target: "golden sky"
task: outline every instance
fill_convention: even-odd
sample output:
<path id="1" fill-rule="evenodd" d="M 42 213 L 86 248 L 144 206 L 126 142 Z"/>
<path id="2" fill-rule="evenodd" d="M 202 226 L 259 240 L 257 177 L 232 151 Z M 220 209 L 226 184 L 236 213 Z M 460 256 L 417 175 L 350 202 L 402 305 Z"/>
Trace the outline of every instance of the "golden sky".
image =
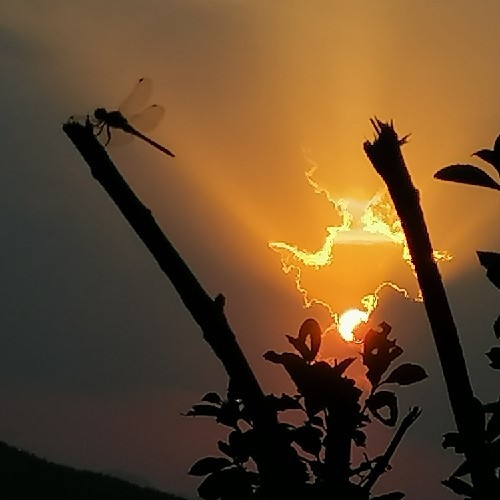
<path id="1" fill-rule="evenodd" d="M 5 256 L 12 264 L 7 277 L 18 284 L 5 297 L 2 329 L 21 333 L 5 337 L 0 352 L 7 359 L 0 375 L 4 396 L 18 386 L 33 398 L 14 399 L 0 438 L 79 465 L 127 470 L 148 477 L 154 485 L 180 492 L 192 492 L 197 482 L 178 475 L 211 444 L 190 445 L 170 470 L 160 472 L 154 458 L 166 456 L 161 444 L 152 445 L 151 458 L 145 461 L 146 441 L 139 444 L 141 459 L 115 460 L 110 441 L 105 464 L 91 448 L 75 453 L 79 430 L 68 430 L 61 445 L 55 436 L 55 416 L 40 417 L 40 432 L 30 431 L 28 414 L 44 404 L 36 395 L 49 393 L 72 416 L 84 400 L 102 414 L 96 421 L 95 440 L 131 400 L 144 407 L 144 416 L 127 414 L 125 426 L 159 418 L 152 401 L 171 398 L 172 406 L 162 410 L 175 434 L 164 429 L 159 433 L 170 443 L 176 435 L 188 436 L 197 424 L 177 416 L 206 391 L 225 387 L 223 374 L 173 292 L 88 173 L 59 128 L 71 114 L 89 113 L 98 106 L 117 107 L 140 77 L 149 76 L 154 82 L 153 100 L 166 107 L 166 119 L 150 136 L 175 151 L 177 158 L 171 161 L 139 142 L 111 150 L 116 163 L 211 294 L 225 293 L 231 325 L 268 390 L 283 390 L 284 377 L 260 358 L 265 350 L 287 348 L 283 334 L 293 333 L 308 315 L 315 315 L 325 327 L 329 319 L 321 307 L 306 311 L 290 277 L 282 274 L 279 256 L 268 248 L 268 241 L 286 241 L 311 252 L 321 248 L 328 226 L 339 224 L 339 216 L 325 197 L 314 192 L 305 175 L 313 162 L 318 166 L 313 179 L 334 197 L 366 202 L 383 186 L 364 155 L 361 143 L 373 135 L 368 118 L 393 119 L 399 134 L 412 134 L 403 151 L 421 197 L 435 249 L 448 249 L 456 258 L 441 267 L 472 359 L 486 366 L 483 353 L 494 339 L 487 329 L 498 311 L 498 296 L 483 276 L 474 254 L 475 249 L 498 250 L 500 242 L 496 221 L 500 206 L 496 192 L 434 181 L 433 173 L 447 164 L 471 162 L 470 153 L 491 146 L 500 129 L 499 3 L 495 0 L 416 1 L 234 0 L 0 1 L 0 104 L 6 129 L 0 141 L 6 166 L 3 172 Z M 341 310 L 383 280 L 394 280 L 416 293 L 413 277 L 393 245 L 344 245 L 330 269 L 308 278 Z M 386 289 L 376 316 L 400 329 L 401 344 L 440 377 L 422 307 Z M 439 414 L 434 439 L 451 426 L 440 388 L 429 400 L 428 416 Z M 110 379 L 107 398 L 116 398 L 116 407 L 104 409 L 95 393 L 102 377 Z M 342 357 L 351 349 L 334 340 L 330 354 Z M 127 456 L 134 447 L 124 432 L 118 438 Z M 23 346 L 40 343 L 36 360 Z M 473 366 L 470 372 L 482 378 L 484 369 Z M 43 332 L 44 342 L 34 339 L 34 329 Z M 53 363 L 75 355 L 76 363 Z M 469 338 L 482 328 L 480 340 Z M 35 253 L 42 265 L 31 264 Z"/>

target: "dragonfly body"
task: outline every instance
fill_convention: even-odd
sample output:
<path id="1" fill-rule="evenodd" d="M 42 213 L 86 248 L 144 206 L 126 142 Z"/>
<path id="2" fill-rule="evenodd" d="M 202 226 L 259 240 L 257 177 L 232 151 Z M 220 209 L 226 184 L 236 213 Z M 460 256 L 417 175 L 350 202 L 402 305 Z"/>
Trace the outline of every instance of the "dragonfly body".
<path id="1" fill-rule="evenodd" d="M 106 146 L 111 139 L 110 128 L 119 129 L 131 135 L 141 139 L 157 149 L 171 157 L 175 157 L 173 152 L 143 134 L 130 124 L 128 120 L 122 112 L 123 104 L 118 110 L 109 111 L 104 108 L 97 108 L 90 120 L 96 132 L 96 136 L 106 132 Z M 144 101 L 144 96 L 149 95 L 151 83 L 148 79 L 142 79 L 139 80 L 133 92 L 128 99 L 129 104 L 135 97 L 139 97 L 140 101 Z M 144 115 L 149 112 L 148 116 L 153 116 L 153 122 L 158 123 L 159 119 L 163 116 L 164 111 L 162 106 L 152 105 L 139 115 Z"/>
<path id="2" fill-rule="evenodd" d="M 110 139 L 110 128 L 120 129 L 143 140 L 157 149 L 171 157 L 175 157 L 174 153 L 168 149 L 144 135 L 129 124 L 128 120 L 126 119 L 120 111 L 108 111 L 103 108 L 97 108 L 94 113 L 94 117 L 97 129 L 99 134 L 106 130 L 107 138 L 108 143 Z"/>

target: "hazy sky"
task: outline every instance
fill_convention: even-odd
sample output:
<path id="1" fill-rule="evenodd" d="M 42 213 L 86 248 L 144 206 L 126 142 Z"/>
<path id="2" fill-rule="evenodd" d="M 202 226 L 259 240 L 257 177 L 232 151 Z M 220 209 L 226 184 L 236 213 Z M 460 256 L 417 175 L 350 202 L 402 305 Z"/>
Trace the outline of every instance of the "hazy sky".
<path id="1" fill-rule="evenodd" d="M 469 1 L 183 0 L 118 0 L 114 1 L 0 0 L 0 107 L 2 119 L 0 185 L 1 268 L 0 361 L 0 439 L 56 461 L 80 467 L 137 475 L 164 490 L 193 495 L 199 480 L 186 475 L 196 458 L 214 452 L 222 430 L 204 421 L 180 416 L 207 391 L 225 389 L 225 375 L 165 277 L 100 187 L 60 128 L 69 115 L 88 113 L 98 106 L 117 107 L 140 77 L 149 76 L 155 84 L 153 99 L 167 108 L 167 117 L 151 135 L 178 154 L 173 161 L 138 141 L 110 152 L 118 167 L 154 215 L 210 294 L 224 293 L 230 322 L 267 392 L 292 389 L 281 370 L 261 359 L 267 349 L 289 349 L 283 334 L 294 333 L 305 318 L 312 315 L 326 327 L 329 318 L 320 306 L 306 311 L 290 277 L 281 273 L 279 256 L 268 248 L 268 241 L 283 240 L 312 251 L 322 246 L 327 226 L 339 223 L 333 207 L 309 185 L 304 173 L 316 162 L 315 180 L 334 196 L 366 201 L 383 186 L 362 152 L 362 142 L 372 136 L 368 118 L 394 119 L 400 134 L 412 134 L 404 153 L 421 197 L 435 248 L 452 251 L 456 259 L 441 267 L 478 394 L 487 399 L 498 394 L 499 384 L 483 353 L 495 342 L 490 326 L 498 313 L 499 293 L 485 278 L 473 250 L 499 250 L 499 198 L 495 192 L 433 181 L 433 172 L 450 163 L 467 162 L 472 151 L 491 146 L 500 129 L 499 8 L 498 0 Z M 438 484 L 456 465 L 454 454 L 440 449 L 441 435 L 453 427 L 423 306 L 386 290 L 372 319 L 391 323 L 407 360 L 423 363 L 431 378 L 401 392 L 401 410 L 418 403 L 425 411 L 407 437 L 379 491 L 392 487 L 409 492 L 407 498 L 455 498 Z M 322 292 L 332 303 L 355 302 L 379 280 L 392 279 L 415 291 L 414 279 L 393 247 L 366 245 L 344 251 L 341 275 L 322 278 Z M 330 336 L 325 351 L 342 359 L 353 348 Z M 391 437 L 374 426 L 372 437 L 375 453 Z"/>

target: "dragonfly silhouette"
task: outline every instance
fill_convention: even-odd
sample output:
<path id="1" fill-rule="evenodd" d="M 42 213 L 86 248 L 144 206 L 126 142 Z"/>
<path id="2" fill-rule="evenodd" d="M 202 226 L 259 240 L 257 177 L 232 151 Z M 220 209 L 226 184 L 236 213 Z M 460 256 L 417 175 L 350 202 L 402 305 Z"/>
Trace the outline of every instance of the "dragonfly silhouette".
<path id="1" fill-rule="evenodd" d="M 161 106 L 154 104 L 147 107 L 137 114 L 130 116 L 129 120 L 125 117 L 132 109 L 136 109 L 144 106 L 147 102 L 151 93 L 152 81 L 146 78 L 141 78 L 137 83 L 131 93 L 117 110 L 113 111 L 109 111 L 101 107 L 96 109 L 91 117 L 88 118 L 95 131 L 96 136 L 106 133 L 106 138 L 105 145 L 109 144 L 111 137 L 110 128 L 118 129 L 141 139 L 157 149 L 171 157 L 175 157 L 173 152 L 146 136 L 130 124 L 132 123 L 145 131 L 150 130 L 156 126 L 161 120 L 165 111 Z"/>

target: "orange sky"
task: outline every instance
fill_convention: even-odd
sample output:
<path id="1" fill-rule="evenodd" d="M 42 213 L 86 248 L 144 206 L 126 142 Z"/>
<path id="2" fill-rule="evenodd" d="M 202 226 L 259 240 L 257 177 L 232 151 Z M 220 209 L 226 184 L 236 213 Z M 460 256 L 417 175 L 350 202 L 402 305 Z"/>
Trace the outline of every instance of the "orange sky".
<path id="1" fill-rule="evenodd" d="M 5 258 L 12 262 L 7 278 L 17 283 L 4 300 L 2 330 L 11 332 L 0 346 L 2 394 L 7 397 L 16 386 L 30 394 L 51 394 L 68 413 L 68 432 L 60 442 L 49 410 L 36 432 L 28 416 L 44 398 L 10 399 L 9 417 L 0 426 L 0 438 L 77 466 L 120 468 L 144 476 L 159 487 L 185 493 L 193 492 L 197 481 L 158 470 L 157 462 L 166 458 L 164 444 L 180 434 L 186 438 L 184 453 L 170 470 L 183 471 L 211 444 L 195 445 L 188 438 L 197 423 L 183 420 L 178 415 L 207 390 L 224 388 L 224 375 L 173 291 L 88 173 L 59 128 L 70 115 L 89 112 L 98 106 L 117 107 L 141 75 L 154 79 L 154 100 L 165 107 L 168 115 L 151 136 L 178 154 L 172 162 L 139 142 L 111 150 L 116 163 L 211 294 L 225 293 L 228 315 L 246 353 L 269 390 L 281 391 L 286 378 L 260 358 L 267 349 L 287 349 L 284 333 L 294 333 L 305 317 L 315 315 L 325 327 L 329 321 L 322 307 L 305 311 L 289 276 L 282 275 L 279 256 L 268 248 L 268 241 L 283 240 L 313 252 L 322 245 L 326 227 L 339 223 L 333 207 L 308 184 L 305 174 L 313 160 L 318 166 L 314 179 L 334 196 L 367 201 L 383 186 L 362 152 L 363 140 L 374 137 L 368 118 L 394 119 L 399 134 L 412 134 L 404 152 L 423 204 L 435 248 L 452 251 L 456 259 L 441 266 L 450 294 L 479 385 L 487 369 L 483 353 L 495 340 L 486 330 L 496 315 L 498 299 L 474 257 L 474 249 L 498 250 L 500 242 L 496 222 L 500 205 L 495 192 L 437 182 L 431 175 L 446 164 L 470 161 L 472 151 L 491 146 L 500 129 L 499 8 L 497 0 L 421 2 L 202 0 L 87 2 L 26 0 L 3 5 L 0 20 L 0 101 L 8 128 L 0 140 L 6 163 L 1 182 L 10 192 L 4 199 Z M 171 398 L 172 404 L 160 413 L 171 428 L 159 430 L 160 440 L 136 445 L 121 434 L 117 439 L 128 458 L 114 464 L 112 451 L 74 450 L 79 431 L 73 416 L 84 400 L 111 426 L 115 414 L 100 404 L 101 390 L 125 406 L 126 396 L 143 407 L 144 421 L 161 422 L 153 401 Z M 338 266 L 311 277 L 340 310 L 382 280 L 394 280 L 415 292 L 413 277 L 393 247 L 364 245 L 338 250 Z M 440 375 L 421 305 L 408 302 L 391 291 L 384 291 L 375 319 L 393 323 L 396 338 L 439 380 Z M 433 448 L 439 454 L 439 436 L 451 426 L 441 387 L 432 397 L 418 389 L 408 393 L 427 397 L 427 419 L 436 414 Z M 330 352 L 341 357 L 351 349 L 334 341 Z M 131 430 L 142 417 L 138 412 L 125 418 Z M 40 343 L 36 356 L 24 347 Z M 43 332 L 44 343 L 35 339 L 34 330 Z M 109 454 L 109 465 L 95 457 Z M 32 266 L 34 252 L 42 264 Z M 98 444 L 102 427 L 93 436 Z M 447 498 L 438 484 L 439 498 Z M 141 458 L 150 449 L 150 461 Z"/>

